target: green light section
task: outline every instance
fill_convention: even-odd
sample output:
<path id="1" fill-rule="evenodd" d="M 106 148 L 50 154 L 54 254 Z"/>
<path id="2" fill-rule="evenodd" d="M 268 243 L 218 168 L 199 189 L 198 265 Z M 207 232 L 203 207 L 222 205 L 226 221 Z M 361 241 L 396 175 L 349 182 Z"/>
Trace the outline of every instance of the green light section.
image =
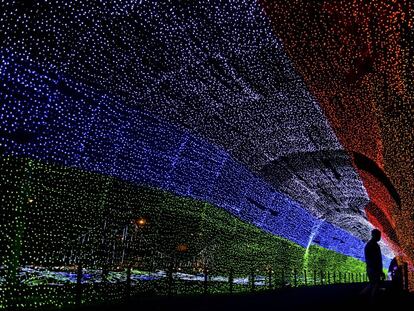
<path id="1" fill-rule="evenodd" d="M 43 286 L 44 282 L 29 279 L 16 284 L 16 266 L 34 265 L 50 268 L 57 266 L 72 266 L 80 262 L 87 268 L 125 271 L 127 266 L 131 264 L 133 275 L 140 275 L 153 271 L 172 271 L 195 275 L 207 270 L 209 277 L 228 277 L 231 273 L 234 279 L 255 276 L 262 277 L 265 283 L 269 284 L 269 271 L 273 271 L 271 275 L 273 287 L 289 284 L 305 285 L 304 269 L 307 273 L 306 284 L 327 282 L 327 273 L 338 276 L 348 274 L 347 282 L 351 281 L 349 273 L 359 274 L 365 272 L 365 264 L 360 261 L 314 245 L 304 248 L 290 241 L 273 235 L 242 221 L 225 211 L 210 204 L 192 199 L 177 196 L 162 190 L 134 185 L 106 176 L 45 164 L 32 160 L 2 157 L 0 161 L 1 181 L 1 213 L 4 220 L 0 225 L 1 259 L 6 268 L 7 280 L 0 285 L 0 308 L 21 306 L 26 307 L 62 306 L 74 303 L 74 283 L 61 286 Z M 125 286 L 84 285 L 82 303 L 93 304 L 105 301 L 121 301 L 125 296 Z M 168 286 L 165 278 L 157 281 L 139 281 L 132 289 L 132 294 L 138 295 L 147 294 L 166 295 Z M 174 280 L 174 293 L 199 294 L 203 292 L 202 283 Z M 228 282 L 209 282 L 209 293 L 229 292 Z M 127 226 L 129 237 L 133 232 L 135 239 L 129 246 L 130 252 L 125 256 L 122 235 Z M 233 284 L 233 292 L 251 291 L 250 285 Z M 68 259 L 71 252 L 79 255 L 75 258 Z M 255 286 L 255 290 L 268 288 L 264 286 Z M 140 226 L 139 220 L 146 220 Z"/>

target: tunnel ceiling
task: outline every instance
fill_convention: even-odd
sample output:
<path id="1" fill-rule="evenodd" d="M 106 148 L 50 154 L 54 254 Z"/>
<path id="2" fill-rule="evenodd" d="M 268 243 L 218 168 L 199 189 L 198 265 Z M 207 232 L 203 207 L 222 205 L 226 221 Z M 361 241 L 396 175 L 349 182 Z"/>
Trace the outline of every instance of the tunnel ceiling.
<path id="1" fill-rule="evenodd" d="M 413 231 L 413 194 L 414 185 L 412 77 L 413 67 L 413 28 L 414 8 L 410 1 L 277 1 L 234 1 L 227 3 L 140 1 L 33 1 L 30 5 L 22 1 L 3 1 L 0 18 L 1 60 L 5 69 L 12 58 L 18 59 L 21 64 L 38 64 L 37 71 L 54 72 L 50 79 L 77 81 L 67 91 L 68 96 L 82 98 L 75 93 L 89 92 L 95 96 L 105 93 L 122 103 L 108 109 L 108 119 L 124 118 L 118 111 L 140 111 L 145 115 L 175 128 L 185 137 L 194 137 L 219 149 L 266 185 L 298 203 L 315 218 L 342 229 L 365 242 L 372 227 L 378 227 L 385 232 L 386 254 L 398 253 L 413 257 L 413 237 L 405 233 Z M 32 143 L 30 134 L 36 136 L 35 130 L 3 125 L 1 136 L 4 152 L 24 153 L 31 148 L 15 147 Z M 265 211 L 258 194 L 251 194 L 249 203 Z M 142 127 L 137 121 L 128 121 L 128 128 Z M 34 152 L 39 160 L 49 156 Z M 155 139 L 146 146 L 163 143 Z M 62 162 L 75 166 L 70 160 L 63 158 Z M 31 82 L 24 80 L 26 87 L 31 88 Z M 188 146 L 184 137 L 179 144 Z M 4 69 L 0 75 L 12 75 Z M 245 210 L 234 208 L 242 215 Z M 201 158 L 204 151 L 197 148 Z M 263 222 L 253 218 L 254 224 Z M 46 92 L 49 99 L 55 95 Z"/>

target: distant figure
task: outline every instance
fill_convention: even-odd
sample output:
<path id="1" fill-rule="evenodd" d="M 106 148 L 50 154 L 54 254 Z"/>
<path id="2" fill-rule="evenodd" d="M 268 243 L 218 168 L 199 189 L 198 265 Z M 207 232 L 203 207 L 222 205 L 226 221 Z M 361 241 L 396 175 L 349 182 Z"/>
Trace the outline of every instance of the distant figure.
<path id="1" fill-rule="evenodd" d="M 367 243 L 364 250 L 365 256 L 367 274 L 369 279 L 369 283 L 365 289 L 360 294 L 370 294 L 370 302 L 373 303 L 374 302 L 378 292 L 380 284 L 382 278 L 386 278 L 383 272 L 382 256 L 380 247 L 377 242 L 381 240 L 381 232 L 377 229 L 373 229 L 371 233 L 371 239 Z"/>
<path id="2" fill-rule="evenodd" d="M 401 290 L 402 290 L 403 284 L 402 277 L 402 273 L 401 268 L 398 264 L 398 262 L 397 257 L 394 257 L 390 263 L 388 270 L 389 273 L 391 277 L 392 290 L 396 291 L 397 292 Z"/>

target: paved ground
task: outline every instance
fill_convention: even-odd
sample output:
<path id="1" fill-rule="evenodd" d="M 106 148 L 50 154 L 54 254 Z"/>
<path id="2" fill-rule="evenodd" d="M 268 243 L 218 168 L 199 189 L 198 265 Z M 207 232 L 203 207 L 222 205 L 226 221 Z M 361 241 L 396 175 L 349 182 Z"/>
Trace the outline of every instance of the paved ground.
<path id="1" fill-rule="evenodd" d="M 274 291 L 244 294 L 199 296 L 195 297 L 176 297 L 168 298 L 144 297 L 131 299 L 129 303 L 117 305 L 103 305 L 95 307 L 83 307 L 80 309 L 85 311 L 100 310 L 157 310 L 161 311 L 178 310 L 186 311 L 187 310 L 210 310 L 219 311 L 223 310 L 234 311 L 249 310 L 253 311 L 266 310 L 344 310 L 384 310 L 397 311 L 397 309 L 402 309 L 410 310 L 414 305 L 414 296 L 406 293 L 394 293 L 389 289 L 384 289 L 380 294 L 375 305 L 370 304 L 367 297 L 360 296 L 359 293 L 365 285 L 363 284 L 339 284 L 335 285 L 295 288 L 290 288 Z"/>

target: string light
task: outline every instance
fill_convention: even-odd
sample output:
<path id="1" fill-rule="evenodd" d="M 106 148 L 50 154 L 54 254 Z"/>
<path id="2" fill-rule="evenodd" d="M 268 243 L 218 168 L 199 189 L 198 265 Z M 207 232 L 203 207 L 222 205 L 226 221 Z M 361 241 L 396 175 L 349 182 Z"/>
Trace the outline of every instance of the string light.
<path id="1" fill-rule="evenodd" d="M 404 257 L 404 261 L 408 262 L 412 271 L 413 247 L 414 239 L 405 233 L 413 230 L 412 213 L 413 199 L 411 194 L 414 183 L 413 174 L 414 164 L 413 159 L 414 149 L 412 135 L 413 114 L 412 101 L 412 46 L 413 6 L 410 1 L 337 1 L 333 2 L 325 1 L 317 5 L 303 0 L 297 0 L 287 3 L 264 0 L 260 2 L 271 22 L 274 33 L 281 38 L 293 64 L 325 112 L 340 142 L 350 154 L 356 152 L 364 155 L 385 171 L 400 194 L 402 203 L 400 207 L 389 198 L 388 192 L 377 179 L 360 169 L 356 169 L 368 191 L 371 202 L 376 203 L 365 205 L 369 220 L 385 230 L 385 238 L 397 254 Z"/>
<path id="2" fill-rule="evenodd" d="M 365 98 L 337 86 L 344 81 L 356 83 L 362 79 L 362 87 L 373 93 L 375 78 L 369 83 L 370 67 L 387 63 L 385 57 L 375 63 L 368 43 L 359 52 L 352 43 L 345 52 L 344 64 L 356 62 L 357 66 L 344 74 L 344 80 L 314 81 L 315 72 L 327 77 L 324 65 L 315 61 L 302 47 L 302 36 L 297 42 L 296 26 L 274 12 L 291 12 L 284 5 L 273 9 L 270 4 L 236 0 L 230 4 L 166 3 L 147 1 L 79 1 L 35 2 L 29 6 L 16 1 L 3 1 L 0 28 L 2 47 L 0 51 L 0 139 L 2 182 L 2 216 L 5 221 L 1 225 L 2 271 L 0 305 L 34 307 L 45 305 L 62 306 L 75 301 L 54 286 L 40 287 L 25 279 L 25 275 L 50 276 L 54 284 L 75 283 L 74 267 L 81 262 L 85 267 L 82 283 L 87 284 L 126 279 L 125 272 L 105 272 L 109 267 L 123 269 L 130 263 L 152 272 L 142 279 L 138 270 L 133 273 L 137 292 L 149 290 L 154 282 L 167 279 L 167 274 L 155 274 L 155 269 L 167 271 L 173 257 L 185 265 L 178 267 L 181 271 L 202 268 L 225 278 L 233 268 L 240 277 L 249 274 L 252 266 L 262 272 L 269 266 L 291 270 L 313 269 L 364 272 L 362 249 L 374 224 L 384 230 L 392 251 L 384 245 L 385 263 L 407 243 L 397 230 L 398 211 L 385 189 L 353 165 L 349 150 L 357 151 L 376 161 L 381 168 L 386 168 L 380 126 L 375 120 L 377 103 L 355 107 Z M 395 61 L 386 74 L 392 89 L 398 94 L 405 94 L 405 87 L 399 79 L 390 77 L 401 65 L 401 51 L 397 48 L 390 54 Z M 109 299 L 122 300 L 123 292 L 106 292 L 103 297 L 91 288 L 83 296 L 85 303 Z M 321 8 L 323 14 L 335 16 L 337 8 L 326 5 Z M 342 41 L 351 40 L 340 30 L 331 29 Z M 283 35 L 274 24 L 290 25 Z M 298 20 L 299 24 L 307 23 L 306 9 Z M 342 13 L 348 16 L 351 8 L 345 5 Z M 369 135 L 359 135 L 365 128 L 370 128 Z M 391 34 L 389 43 L 395 43 L 396 36 Z"/>

